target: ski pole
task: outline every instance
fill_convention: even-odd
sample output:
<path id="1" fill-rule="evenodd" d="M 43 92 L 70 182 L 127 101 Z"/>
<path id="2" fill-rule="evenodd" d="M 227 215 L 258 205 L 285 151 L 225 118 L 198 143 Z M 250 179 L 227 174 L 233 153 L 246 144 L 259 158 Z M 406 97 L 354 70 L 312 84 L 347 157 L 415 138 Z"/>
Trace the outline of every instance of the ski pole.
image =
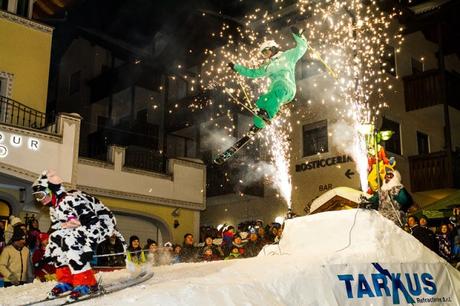
<path id="1" fill-rule="evenodd" d="M 224 88 L 224 91 L 237 103 L 245 108 L 255 116 L 258 116 L 255 112 L 244 104 L 242 103 L 231 94 L 227 89 L 228 88 Z"/>
<path id="2" fill-rule="evenodd" d="M 252 106 L 251 102 L 247 94 L 245 89 L 241 83 L 241 82 L 238 81 L 238 83 L 242 89 L 243 92 L 249 105 Z"/>
<path id="3" fill-rule="evenodd" d="M 311 50 L 315 55 L 319 61 L 323 64 L 330 75 L 335 79 L 339 78 L 338 77 L 334 70 L 322 59 L 318 51 L 316 51 L 313 47 L 309 46 L 309 47 Z"/>

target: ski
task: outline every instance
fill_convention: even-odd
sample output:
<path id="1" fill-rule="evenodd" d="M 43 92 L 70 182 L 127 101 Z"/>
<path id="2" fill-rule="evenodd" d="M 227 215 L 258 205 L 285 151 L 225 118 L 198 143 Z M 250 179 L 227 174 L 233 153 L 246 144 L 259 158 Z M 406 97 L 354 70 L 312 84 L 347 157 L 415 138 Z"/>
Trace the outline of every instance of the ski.
<path id="1" fill-rule="evenodd" d="M 143 271 L 135 277 L 126 279 L 119 282 L 106 285 L 101 285 L 98 291 L 83 296 L 78 299 L 74 300 L 63 300 L 64 297 L 68 297 L 69 294 L 62 295 L 54 299 L 44 299 L 26 304 L 20 305 L 23 306 L 46 305 L 47 306 L 61 306 L 68 305 L 88 300 L 119 291 L 137 285 L 146 281 L 153 277 L 154 273 L 152 272 Z"/>
<path id="2" fill-rule="evenodd" d="M 229 148 L 222 153 L 217 156 L 214 160 L 214 164 L 221 165 L 227 161 L 229 159 L 249 142 L 261 129 L 259 129 L 254 126 L 253 126 L 248 133 L 244 135 Z"/>

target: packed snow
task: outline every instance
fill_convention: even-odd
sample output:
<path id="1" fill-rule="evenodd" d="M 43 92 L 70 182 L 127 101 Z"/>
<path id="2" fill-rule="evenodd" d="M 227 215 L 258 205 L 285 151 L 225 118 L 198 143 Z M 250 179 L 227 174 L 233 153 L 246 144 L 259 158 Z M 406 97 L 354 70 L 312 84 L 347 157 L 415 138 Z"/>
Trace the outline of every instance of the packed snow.
<path id="1" fill-rule="evenodd" d="M 434 282 L 439 281 L 438 291 L 443 297 L 432 295 L 433 298 L 447 298 L 445 303 L 428 303 L 417 290 L 410 290 L 411 294 L 415 292 L 414 298 L 421 296 L 414 305 L 459 305 L 460 287 L 460 273 L 410 235 L 374 211 L 362 210 L 349 210 L 345 211 L 328 212 L 287 220 L 283 236 L 279 244 L 265 247 L 257 257 L 205 263 L 184 263 L 167 266 L 153 267 L 154 277 L 143 284 L 111 294 L 87 301 L 82 301 L 78 305 L 272 305 L 393 305 L 395 292 L 391 290 L 391 280 L 384 284 L 389 288 L 390 297 L 371 296 L 377 292 L 370 279 L 368 289 L 364 283 L 358 290 L 367 294 L 357 300 L 354 291 L 348 294 L 353 294 L 353 299 L 347 299 L 346 290 L 347 281 L 341 281 L 337 279 L 338 274 L 348 269 L 367 267 L 373 274 L 378 273 L 370 263 L 377 262 L 386 268 L 398 266 L 405 272 L 414 272 L 414 267 L 425 267 L 441 271 L 443 282 L 435 276 Z M 52 288 L 54 282 L 28 284 L 24 286 L 0 289 L 0 305 L 16 305 L 40 299 Z M 126 270 L 99 273 L 104 283 L 111 283 L 129 277 L 131 273 Z M 430 291 L 434 285 L 425 279 L 420 290 Z M 407 305 L 401 290 L 395 294 L 401 297 L 400 305 Z M 354 283 L 350 283 L 355 290 Z"/>

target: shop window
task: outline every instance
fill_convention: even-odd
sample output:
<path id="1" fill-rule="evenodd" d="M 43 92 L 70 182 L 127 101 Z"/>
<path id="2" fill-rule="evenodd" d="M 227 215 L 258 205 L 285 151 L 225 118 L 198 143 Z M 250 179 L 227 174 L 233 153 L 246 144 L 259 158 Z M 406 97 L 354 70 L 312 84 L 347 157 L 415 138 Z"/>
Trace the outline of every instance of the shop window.
<path id="1" fill-rule="evenodd" d="M 418 154 L 421 155 L 429 154 L 429 139 L 428 135 L 417 131 L 417 138 Z"/>
<path id="2" fill-rule="evenodd" d="M 17 9 L 16 14 L 23 17 L 28 18 L 29 16 L 29 0 L 18 0 L 17 5 Z"/>
<path id="3" fill-rule="evenodd" d="M 78 72 L 73 73 L 70 78 L 69 91 L 69 95 L 79 92 L 80 88 L 80 83 L 81 71 L 76 71 Z"/>
<path id="4" fill-rule="evenodd" d="M 381 129 L 382 131 L 386 130 L 390 130 L 394 132 L 390 139 L 384 142 L 384 146 L 386 150 L 387 151 L 396 154 L 401 155 L 401 143 L 400 124 L 397 122 L 388 119 L 384 117 L 382 123 Z"/>
<path id="5" fill-rule="evenodd" d="M 417 60 L 413 58 L 411 58 L 412 73 L 414 74 L 418 74 L 423 72 L 424 71 L 423 67 L 423 63 L 422 62 Z"/>
<path id="6" fill-rule="evenodd" d="M 325 120 L 303 126 L 303 157 L 314 155 L 318 153 L 323 153 L 328 152 L 328 144 L 327 121 Z"/>
<path id="7" fill-rule="evenodd" d="M 396 68 L 395 53 L 395 48 L 389 45 L 385 45 L 381 62 L 382 67 L 381 65 L 382 70 L 395 76 L 396 76 Z"/>

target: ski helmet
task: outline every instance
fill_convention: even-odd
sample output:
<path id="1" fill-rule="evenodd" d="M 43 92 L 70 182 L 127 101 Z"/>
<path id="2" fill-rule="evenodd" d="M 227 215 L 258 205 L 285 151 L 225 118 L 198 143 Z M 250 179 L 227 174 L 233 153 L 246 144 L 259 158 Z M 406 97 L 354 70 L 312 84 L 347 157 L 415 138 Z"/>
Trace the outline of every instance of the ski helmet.
<path id="1" fill-rule="evenodd" d="M 260 45 L 259 50 L 261 52 L 267 49 L 276 49 L 276 50 L 280 49 L 280 46 L 273 40 L 269 40 L 264 42 Z"/>

